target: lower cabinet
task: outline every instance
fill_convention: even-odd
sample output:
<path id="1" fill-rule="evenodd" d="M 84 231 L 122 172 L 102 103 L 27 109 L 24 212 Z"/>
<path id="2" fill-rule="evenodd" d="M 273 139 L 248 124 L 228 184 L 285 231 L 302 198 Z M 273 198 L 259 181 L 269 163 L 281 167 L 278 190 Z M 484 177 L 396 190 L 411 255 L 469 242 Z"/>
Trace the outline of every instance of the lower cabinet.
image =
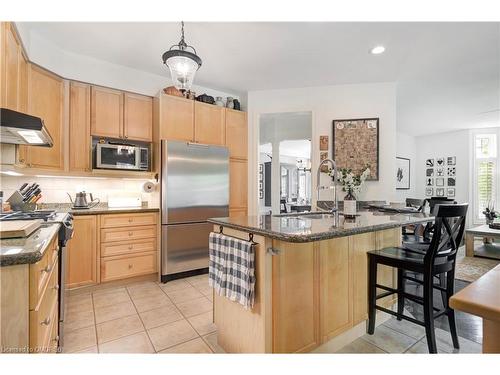
<path id="1" fill-rule="evenodd" d="M 74 216 L 74 231 L 73 238 L 68 242 L 67 257 L 67 287 L 72 288 L 98 284 L 97 263 L 98 259 L 97 252 L 97 215 L 83 215 L 81 216 Z"/>

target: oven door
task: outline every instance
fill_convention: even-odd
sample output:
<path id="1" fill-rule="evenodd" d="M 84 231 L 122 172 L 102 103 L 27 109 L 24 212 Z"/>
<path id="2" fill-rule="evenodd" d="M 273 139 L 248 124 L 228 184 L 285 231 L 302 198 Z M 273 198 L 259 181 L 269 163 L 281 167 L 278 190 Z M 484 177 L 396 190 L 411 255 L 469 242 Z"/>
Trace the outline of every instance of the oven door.
<path id="1" fill-rule="evenodd" d="M 106 144 L 96 144 L 96 168 L 113 169 L 121 169 L 136 170 L 140 169 L 140 148 L 131 146 L 114 145 Z"/>

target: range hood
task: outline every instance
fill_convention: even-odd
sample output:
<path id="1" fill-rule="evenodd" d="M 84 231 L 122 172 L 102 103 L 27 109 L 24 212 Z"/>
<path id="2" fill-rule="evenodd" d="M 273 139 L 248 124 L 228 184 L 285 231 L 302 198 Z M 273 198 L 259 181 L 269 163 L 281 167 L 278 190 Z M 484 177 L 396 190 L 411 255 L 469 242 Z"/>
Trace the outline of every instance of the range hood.
<path id="1" fill-rule="evenodd" d="M 1 143 L 14 144 L 19 144 L 36 146 L 53 147 L 53 141 L 41 118 L 29 115 L 8 109 L 4 108 L 0 108 L 0 123 L 1 127 L 0 140 Z"/>

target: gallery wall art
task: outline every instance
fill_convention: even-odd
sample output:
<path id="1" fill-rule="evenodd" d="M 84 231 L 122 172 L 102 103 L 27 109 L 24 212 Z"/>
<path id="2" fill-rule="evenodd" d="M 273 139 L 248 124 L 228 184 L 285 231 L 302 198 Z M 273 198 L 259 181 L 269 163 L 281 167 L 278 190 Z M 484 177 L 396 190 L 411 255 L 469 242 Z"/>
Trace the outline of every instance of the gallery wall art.
<path id="1" fill-rule="evenodd" d="M 354 174 L 360 175 L 368 166 L 371 172 L 368 180 L 379 180 L 379 118 L 365 118 L 363 119 L 356 119 L 334 120 L 333 125 L 332 156 L 336 163 L 338 168 L 347 168 L 352 170 Z"/>
<path id="2" fill-rule="evenodd" d="M 398 157 L 396 159 L 396 190 L 406 190 L 410 189 L 410 159 L 406 158 Z"/>
<path id="3" fill-rule="evenodd" d="M 456 195 L 456 156 L 450 156 L 448 157 L 444 157 L 430 158 L 425 161 L 425 172 L 426 176 L 425 183 L 425 193 L 426 197 L 441 197 L 454 198 Z"/>

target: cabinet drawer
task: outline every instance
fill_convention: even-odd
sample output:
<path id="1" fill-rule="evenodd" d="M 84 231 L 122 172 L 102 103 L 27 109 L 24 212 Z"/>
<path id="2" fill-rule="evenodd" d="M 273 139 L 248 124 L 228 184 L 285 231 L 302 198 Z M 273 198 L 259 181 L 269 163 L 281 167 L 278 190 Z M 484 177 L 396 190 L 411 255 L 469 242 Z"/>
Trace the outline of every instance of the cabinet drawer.
<path id="1" fill-rule="evenodd" d="M 121 242 L 103 243 L 101 246 L 101 257 L 113 256 L 120 255 L 143 252 L 157 251 L 156 242 L 155 237 L 150 239 Z"/>
<path id="2" fill-rule="evenodd" d="M 47 350 L 47 347 L 52 345 L 51 341 L 53 333 L 53 323 L 57 325 L 58 295 L 58 273 L 56 270 L 52 272 L 46 288 L 42 296 L 39 304 L 35 309 L 30 311 L 30 347 L 37 351 L 42 350 Z M 58 262 L 55 262 L 55 268 L 57 269 Z"/>
<path id="3" fill-rule="evenodd" d="M 149 226 L 132 227 L 124 228 L 113 228 L 101 229 L 101 243 L 117 241 L 132 240 L 144 239 L 149 238 L 156 238 L 157 234 L 157 225 L 151 225 Z"/>
<path id="4" fill-rule="evenodd" d="M 101 282 L 148 274 L 156 272 L 157 257 L 157 253 L 155 250 L 154 252 L 150 252 L 133 255 L 119 256 L 114 257 L 102 258 L 101 263 Z"/>
<path id="5" fill-rule="evenodd" d="M 49 279 L 54 271 L 57 275 L 57 260 L 58 254 L 57 237 L 56 235 L 47 248 L 44 255 L 40 261 L 34 264 L 30 265 L 30 309 L 34 309 L 38 305 L 43 293 L 47 286 Z"/>
<path id="6" fill-rule="evenodd" d="M 107 228 L 129 226 L 148 225 L 152 225 L 157 223 L 157 217 L 158 215 L 155 211 L 150 213 L 123 214 L 113 214 L 101 215 L 101 228 Z"/>

